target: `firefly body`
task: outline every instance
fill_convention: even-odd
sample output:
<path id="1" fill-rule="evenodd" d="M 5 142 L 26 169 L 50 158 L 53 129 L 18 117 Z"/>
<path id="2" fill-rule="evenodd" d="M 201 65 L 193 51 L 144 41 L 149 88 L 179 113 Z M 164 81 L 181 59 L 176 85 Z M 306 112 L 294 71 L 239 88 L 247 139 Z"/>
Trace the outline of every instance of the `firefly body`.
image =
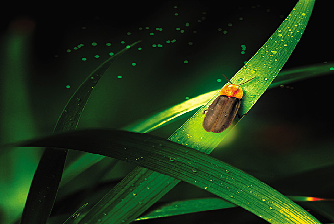
<path id="1" fill-rule="evenodd" d="M 218 133 L 222 132 L 230 126 L 236 115 L 240 106 L 243 95 L 243 91 L 240 85 L 230 83 L 225 85 L 221 90 L 218 97 L 212 103 L 207 110 L 203 123 L 204 129 L 208 132 Z M 243 84 L 253 79 L 253 78 L 243 83 Z"/>

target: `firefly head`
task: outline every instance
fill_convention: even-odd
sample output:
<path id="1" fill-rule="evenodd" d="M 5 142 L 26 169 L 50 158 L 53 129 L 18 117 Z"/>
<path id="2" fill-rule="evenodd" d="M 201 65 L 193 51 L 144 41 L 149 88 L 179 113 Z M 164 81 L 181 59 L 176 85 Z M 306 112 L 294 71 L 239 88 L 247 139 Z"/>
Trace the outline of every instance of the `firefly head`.
<path id="1" fill-rule="evenodd" d="M 243 92 L 242 88 L 238 85 L 234 84 L 226 84 L 220 91 L 219 95 L 224 95 L 230 97 L 234 97 L 240 99 L 243 97 Z"/>

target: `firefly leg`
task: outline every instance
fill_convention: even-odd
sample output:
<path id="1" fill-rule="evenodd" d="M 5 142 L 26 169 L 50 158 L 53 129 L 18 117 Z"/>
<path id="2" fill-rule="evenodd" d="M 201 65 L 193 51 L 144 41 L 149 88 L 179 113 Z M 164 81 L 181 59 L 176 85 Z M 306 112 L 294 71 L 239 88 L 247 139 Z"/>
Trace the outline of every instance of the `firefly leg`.
<path id="1" fill-rule="evenodd" d="M 240 119 L 244 117 L 244 116 L 248 114 L 249 113 L 245 113 L 241 115 L 237 114 L 238 118 Z"/>

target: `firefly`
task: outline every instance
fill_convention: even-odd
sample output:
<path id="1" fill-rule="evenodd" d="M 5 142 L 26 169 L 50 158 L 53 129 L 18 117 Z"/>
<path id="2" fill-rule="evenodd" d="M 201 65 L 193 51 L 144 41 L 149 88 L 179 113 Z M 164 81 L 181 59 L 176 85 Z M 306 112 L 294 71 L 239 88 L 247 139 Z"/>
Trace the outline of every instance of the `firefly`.
<path id="1" fill-rule="evenodd" d="M 203 127 L 207 132 L 220 133 L 229 127 L 237 114 L 239 108 L 241 104 L 241 100 L 243 96 L 243 91 L 240 85 L 242 85 L 254 79 L 254 77 L 240 84 L 233 84 L 224 74 L 224 76 L 228 82 L 220 91 L 219 95 L 205 111 L 206 113 L 203 123 Z"/>

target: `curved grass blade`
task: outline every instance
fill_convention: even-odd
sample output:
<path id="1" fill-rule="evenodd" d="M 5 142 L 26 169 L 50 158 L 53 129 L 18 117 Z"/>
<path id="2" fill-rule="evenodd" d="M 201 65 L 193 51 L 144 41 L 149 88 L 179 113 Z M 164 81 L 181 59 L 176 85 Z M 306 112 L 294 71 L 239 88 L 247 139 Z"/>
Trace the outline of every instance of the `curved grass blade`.
<path id="1" fill-rule="evenodd" d="M 48 148 L 43 154 L 40 160 L 31 185 L 26 203 L 22 215 L 21 222 L 22 224 L 31 223 L 46 223 L 53 206 L 62 174 L 67 154 L 67 149 L 58 150 L 56 149 Z M 138 43 L 138 41 L 130 46 L 128 46 L 103 63 L 89 75 L 72 96 L 65 107 L 54 129 L 54 133 L 57 133 L 76 129 L 83 110 L 93 89 L 106 70 L 108 69 L 110 65 L 119 55 L 123 53 L 132 46 Z"/>
<path id="2" fill-rule="evenodd" d="M 85 130 L 59 134 L 21 144 L 21 146 L 31 147 L 53 147 L 74 149 L 86 152 L 98 154 L 137 164 L 138 165 L 172 177 L 189 183 L 214 194 L 249 211 L 271 223 L 321 223 L 298 205 L 274 189 L 250 175 L 228 164 L 218 160 L 197 150 L 157 137 L 151 135 L 129 132 L 113 130 Z M 92 216 L 87 215 L 78 223 L 95 223 L 100 222 L 113 223 L 115 216 L 105 213 L 102 219 L 97 213 Z M 130 197 L 140 198 L 144 196 L 138 192 Z M 127 201 L 129 207 L 130 205 L 127 197 L 122 200 Z"/>
<path id="3" fill-rule="evenodd" d="M 236 75 L 231 81 L 238 83 L 256 76 L 256 79 L 243 85 L 245 92 L 245 96 L 243 106 L 241 109 L 242 113 L 246 113 L 255 103 L 268 87 L 289 57 L 300 38 L 310 17 L 313 8 L 314 0 L 300 0 L 290 14 L 264 45 Z M 87 220 L 94 216 L 103 219 L 103 213 L 113 216 L 113 223 L 128 223 L 135 219 L 176 185 L 180 181 L 171 177 L 138 167 L 124 179 L 116 187 L 106 194 L 104 198 L 96 205 L 92 209 L 84 218 Z M 168 139 L 169 140 L 188 146 L 206 153 L 210 153 L 219 143 L 228 131 L 219 134 L 207 133 L 202 129 L 203 113 L 203 107 Z M 132 197 L 139 192 L 144 198 Z M 207 103 L 206 107 L 209 105 L 215 96 Z M 122 199 L 127 198 L 127 200 Z"/>
<path id="4" fill-rule="evenodd" d="M 206 211 L 223 209 L 237 207 L 236 205 L 219 198 L 205 198 L 201 199 L 194 199 L 169 203 L 162 206 L 152 211 L 147 214 L 136 219 L 135 221 L 145 220 L 149 219 L 166 217 L 170 217 L 172 216 L 188 214 L 198 212 Z"/>

